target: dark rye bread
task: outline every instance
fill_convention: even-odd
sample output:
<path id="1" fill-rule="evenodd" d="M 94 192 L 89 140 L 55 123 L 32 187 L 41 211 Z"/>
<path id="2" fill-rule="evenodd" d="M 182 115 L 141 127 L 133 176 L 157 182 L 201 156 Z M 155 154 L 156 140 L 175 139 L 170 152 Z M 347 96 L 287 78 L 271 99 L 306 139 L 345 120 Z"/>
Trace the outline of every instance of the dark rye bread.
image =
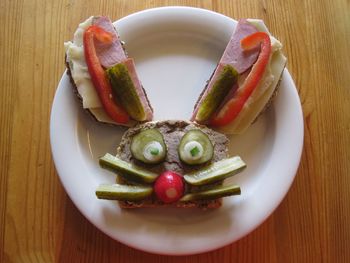
<path id="1" fill-rule="evenodd" d="M 125 161 L 142 166 L 153 172 L 160 173 L 166 170 L 171 170 L 181 174 L 198 169 L 204 165 L 198 165 L 192 166 L 182 163 L 179 159 L 177 151 L 178 146 L 183 135 L 188 131 L 194 129 L 198 129 L 207 134 L 214 146 L 214 156 L 211 162 L 214 162 L 226 158 L 228 153 L 228 138 L 224 135 L 214 131 L 202 125 L 187 121 L 177 120 L 172 121 L 158 121 L 148 122 L 129 129 L 123 136 L 120 144 L 117 150 L 117 156 Z M 141 131 L 149 128 L 157 128 L 162 133 L 168 149 L 168 153 L 166 159 L 163 163 L 156 165 L 147 165 L 134 159 L 130 151 L 130 148 L 132 137 Z M 172 204 L 164 204 L 153 196 L 149 199 L 137 202 L 125 201 L 120 201 L 119 203 L 122 208 L 158 207 L 169 206 L 184 208 L 200 208 L 204 209 L 220 207 L 222 203 L 221 199 L 206 201 L 185 202 Z M 192 187 L 186 184 L 186 188 L 185 191 L 197 191 L 206 187 Z M 124 183 L 126 182 L 119 178 L 118 183 Z"/>

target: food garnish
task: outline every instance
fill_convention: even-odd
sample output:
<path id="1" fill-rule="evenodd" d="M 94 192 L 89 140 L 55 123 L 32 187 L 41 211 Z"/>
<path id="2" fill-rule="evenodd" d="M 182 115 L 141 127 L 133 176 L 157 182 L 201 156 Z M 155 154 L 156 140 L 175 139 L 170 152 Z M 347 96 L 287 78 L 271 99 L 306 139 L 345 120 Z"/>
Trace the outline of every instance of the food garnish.
<path id="1" fill-rule="evenodd" d="M 133 182 L 146 183 L 151 183 L 155 181 L 155 180 L 158 176 L 158 174 L 154 173 L 136 165 L 126 162 L 117 157 L 108 153 L 104 155 L 104 156 L 100 158 L 99 163 L 101 167 L 112 171 L 123 177 L 127 180 L 129 180 Z"/>
<path id="2" fill-rule="evenodd" d="M 113 93 L 117 96 L 120 102 L 124 108 L 132 118 L 138 121 L 144 121 L 147 117 L 142 104 L 139 96 L 138 96 L 136 88 L 133 82 L 129 72 L 128 67 L 134 67 L 133 60 L 129 58 L 126 60 L 111 67 L 106 70 L 107 75 L 112 86 Z"/>
<path id="3" fill-rule="evenodd" d="M 189 173 L 184 175 L 184 180 L 188 183 L 192 185 L 200 186 L 201 185 L 210 184 L 218 181 L 222 181 L 224 179 L 234 175 L 240 172 L 247 167 L 246 165 L 239 156 L 229 158 L 225 159 L 213 163 L 205 167 L 195 171 Z"/>
<path id="4" fill-rule="evenodd" d="M 230 65 L 225 65 L 219 64 L 217 70 L 218 74 L 213 86 L 203 100 L 201 104 L 195 117 L 195 120 L 200 123 L 207 121 L 218 108 L 224 99 L 236 83 L 238 78 L 238 74 L 236 70 Z"/>
<path id="5" fill-rule="evenodd" d="M 156 195 L 159 199 L 165 203 L 172 203 L 177 201 L 183 196 L 184 190 L 184 185 L 182 177 L 178 174 L 172 171 L 165 171 L 158 177 L 154 185 L 154 191 Z"/>
<path id="6" fill-rule="evenodd" d="M 148 129 L 141 132 L 134 136 L 133 136 L 130 149 L 132 154 L 134 158 L 145 163 L 154 164 L 162 162 L 165 158 L 167 153 L 167 149 L 162 135 L 157 129 Z"/>
<path id="7" fill-rule="evenodd" d="M 99 199 L 116 200 L 131 201 L 135 201 L 142 200 L 152 195 L 153 189 L 151 186 L 137 185 L 128 185 L 114 184 L 110 185 L 106 184 L 104 184 L 97 187 L 96 191 L 96 195 Z"/>
<path id="8" fill-rule="evenodd" d="M 225 186 L 219 185 L 221 186 L 216 186 L 206 190 L 192 193 L 189 193 L 183 196 L 180 200 L 180 201 L 184 202 L 188 201 L 205 200 L 210 200 L 224 197 L 234 195 L 239 195 L 241 194 L 241 190 L 239 186 L 235 185 L 223 185 Z"/>
<path id="9" fill-rule="evenodd" d="M 210 140 L 207 135 L 197 128 L 196 130 L 191 130 L 186 133 L 182 138 L 179 145 L 178 150 L 179 156 L 181 160 L 185 163 L 190 165 L 201 164 L 205 163 L 212 159 L 214 153 L 213 148 L 212 142 Z"/>

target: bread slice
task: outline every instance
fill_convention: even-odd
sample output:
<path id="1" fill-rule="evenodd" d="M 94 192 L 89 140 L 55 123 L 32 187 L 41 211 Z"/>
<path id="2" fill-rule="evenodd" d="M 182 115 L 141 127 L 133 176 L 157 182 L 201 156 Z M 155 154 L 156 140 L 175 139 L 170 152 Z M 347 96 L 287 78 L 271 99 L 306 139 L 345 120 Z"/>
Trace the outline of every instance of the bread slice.
<path id="1" fill-rule="evenodd" d="M 213 144 L 214 148 L 214 155 L 211 163 L 228 157 L 228 138 L 224 135 L 210 129 L 205 126 L 188 121 L 176 120 L 171 120 L 169 121 L 158 121 L 148 122 L 129 129 L 123 136 L 120 144 L 117 150 L 117 156 L 123 160 L 132 163 L 142 166 L 153 172 L 160 173 L 166 170 L 171 170 L 181 174 L 198 169 L 204 165 L 187 165 L 180 161 L 177 151 L 178 146 L 183 135 L 188 131 L 194 129 L 199 129 L 207 135 Z M 167 146 L 168 150 L 167 156 L 164 162 L 156 165 L 147 165 L 133 158 L 130 149 L 132 137 L 141 131 L 151 128 L 156 128 L 163 134 L 164 140 Z M 179 202 L 171 204 L 166 204 L 157 199 L 154 195 L 151 198 L 137 202 L 133 201 L 119 201 L 120 206 L 123 208 L 159 207 L 169 206 L 181 208 L 199 208 L 204 209 L 217 208 L 221 206 L 223 200 L 219 199 L 204 201 L 199 201 Z M 199 187 L 190 186 L 186 184 L 185 191 L 196 191 L 205 188 L 205 186 Z M 131 184 L 118 176 L 118 183 L 125 184 Z"/>
<path id="2" fill-rule="evenodd" d="M 128 58 L 127 53 L 124 48 L 124 43 L 120 40 L 116 29 L 108 17 L 92 16 L 80 24 L 75 32 L 74 37 L 71 41 L 64 42 L 66 51 L 65 58 L 65 63 L 68 75 L 72 84 L 73 90 L 78 97 L 81 104 L 86 111 L 97 121 L 105 123 L 130 127 L 134 126 L 138 122 L 131 119 L 128 123 L 117 123 L 108 116 L 104 109 L 97 93 L 91 80 L 84 55 L 83 40 L 83 36 L 85 31 L 89 26 L 94 25 L 100 26 L 104 30 L 112 34 L 113 36 L 113 42 L 109 45 L 102 45 L 98 43 L 95 43 L 96 52 L 102 66 L 106 69 L 120 63 L 127 65 L 129 73 L 136 88 L 136 92 L 138 95 L 145 111 L 145 118 L 144 122 L 153 118 L 153 110 L 144 88 L 138 78 L 134 64 Z"/>
<path id="3" fill-rule="evenodd" d="M 262 20 L 252 19 L 242 19 L 239 22 L 232 36 L 218 65 L 227 63 L 237 69 L 238 74 L 239 72 L 238 83 L 231 90 L 218 108 L 216 113 L 220 111 L 227 101 L 234 96 L 238 84 L 238 89 L 242 86 L 250 71 L 251 67 L 255 62 L 254 52 L 258 54 L 256 51 L 246 53 L 241 49 L 240 44 L 241 39 L 255 32 L 261 31 L 269 34 L 271 41 L 271 57 L 269 63 L 261 80 L 256 88 L 249 98 L 240 112 L 231 123 L 224 126 L 216 127 L 213 129 L 226 134 L 239 134 L 244 133 L 247 129 L 271 104 L 278 90 L 286 63 L 286 58 L 281 51 L 282 45 L 277 39 L 272 36 Z M 220 68 L 217 67 L 207 82 L 194 107 L 192 120 L 207 124 L 209 120 L 203 121 L 198 121 L 197 114 L 199 108 L 213 86 L 220 73 Z"/>

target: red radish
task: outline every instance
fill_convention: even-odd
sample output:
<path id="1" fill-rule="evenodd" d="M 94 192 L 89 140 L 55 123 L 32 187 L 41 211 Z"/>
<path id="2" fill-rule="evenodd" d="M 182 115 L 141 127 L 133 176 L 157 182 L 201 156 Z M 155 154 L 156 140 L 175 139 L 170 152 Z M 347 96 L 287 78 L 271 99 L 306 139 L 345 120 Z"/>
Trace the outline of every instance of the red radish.
<path id="1" fill-rule="evenodd" d="M 184 190 L 184 185 L 182 177 L 178 174 L 172 171 L 165 171 L 158 177 L 155 183 L 154 188 L 156 194 L 159 199 L 165 203 L 170 203 L 174 202 L 178 200 L 183 196 Z"/>

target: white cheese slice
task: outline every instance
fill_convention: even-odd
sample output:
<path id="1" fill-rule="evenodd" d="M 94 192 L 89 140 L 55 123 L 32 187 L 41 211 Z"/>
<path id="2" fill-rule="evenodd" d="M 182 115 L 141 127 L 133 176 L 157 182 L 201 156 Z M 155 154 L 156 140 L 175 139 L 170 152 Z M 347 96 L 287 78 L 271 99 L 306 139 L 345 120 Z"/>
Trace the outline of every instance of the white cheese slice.
<path id="1" fill-rule="evenodd" d="M 103 108 L 89 108 L 90 111 L 98 121 L 105 123 L 108 123 L 115 124 L 115 123 L 106 113 Z"/>
<path id="2" fill-rule="evenodd" d="M 89 110 L 99 122 L 107 123 L 112 124 L 116 124 L 106 113 L 104 109 L 101 107 L 99 108 L 89 108 Z M 118 123 L 119 126 L 131 127 L 135 126 L 137 122 L 131 119 L 130 118 L 129 122 L 124 124 Z"/>
<path id="3" fill-rule="evenodd" d="M 74 35 L 73 41 L 69 41 L 64 44 L 66 52 L 68 62 L 70 66 L 72 76 L 77 87 L 77 90 L 82 99 L 83 104 L 83 108 L 87 109 L 96 108 L 102 108 L 101 102 L 94 87 L 89 74 L 84 55 L 83 39 L 83 35 L 86 28 L 92 25 L 93 17 L 90 17 L 79 25 Z"/>

